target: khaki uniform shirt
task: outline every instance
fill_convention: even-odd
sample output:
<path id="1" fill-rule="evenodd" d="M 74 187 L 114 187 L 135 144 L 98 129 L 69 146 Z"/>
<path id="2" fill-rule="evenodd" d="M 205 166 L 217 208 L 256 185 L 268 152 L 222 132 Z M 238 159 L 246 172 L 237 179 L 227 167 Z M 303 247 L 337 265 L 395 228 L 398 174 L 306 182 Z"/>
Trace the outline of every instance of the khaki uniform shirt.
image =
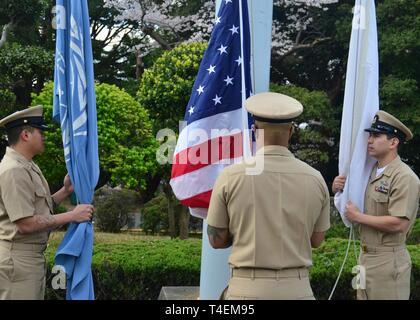
<path id="1" fill-rule="evenodd" d="M 365 194 L 365 213 L 369 215 L 378 216 L 384 216 L 388 215 L 398 217 L 404 217 L 410 220 L 410 226 L 408 233 L 385 233 L 365 225 L 360 225 L 360 237 L 363 244 L 375 246 L 397 246 L 405 244 L 408 235 L 412 228 L 415 221 L 418 209 L 420 193 L 420 183 L 419 179 L 411 169 L 398 157 L 392 161 L 378 177 L 376 177 L 377 164 L 373 168 Z"/>
<path id="2" fill-rule="evenodd" d="M 258 175 L 247 175 L 244 170 L 247 166 L 243 163 L 227 167 L 220 174 L 213 189 L 207 219 L 208 225 L 220 228 L 228 228 L 230 233 L 233 237 L 232 249 L 229 261 L 232 267 L 246 267 L 276 269 L 308 267 L 312 265 L 311 246 L 310 239 L 313 232 L 324 232 L 330 227 L 330 206 L 329 193 L 325 182 L 320 173 L 305 163 L 295 158 L 287 148 L 279 146 L 267 146 L 258 150 L 254 161 L 264 161 L 264 168 L 262 173 Z"/>
<path id="3" fill-rule="evenodd" d="M 50 215 L 53 211 L 53 207 L 52 200 L 48 184 L 37 165 L 32 161 L 28 161 L 23 155 L 8 147 L 5 155 L 0 164 L 0 240 L 14 241 L 16 242 L 36 244 L 46 244 L 50 232 L 39 232 L 39 233 L 23 235 L 19 233 L 15 221 L 26 217 L 30 217 L 36 215 Z"/>

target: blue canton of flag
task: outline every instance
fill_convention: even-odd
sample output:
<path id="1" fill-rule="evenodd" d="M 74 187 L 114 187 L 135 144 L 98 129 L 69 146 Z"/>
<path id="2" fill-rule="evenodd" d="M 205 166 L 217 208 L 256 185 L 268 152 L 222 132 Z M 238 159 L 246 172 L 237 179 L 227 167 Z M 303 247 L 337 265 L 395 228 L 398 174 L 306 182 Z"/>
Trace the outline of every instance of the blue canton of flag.
<path id="1" fill-rule="evenodd" d="M 208 47 L 201 62 L 184 118 L 187 125 L 180 134 L 175 152 L 170 183 L 176 196 L 184 205 L 199 209 L 192 214 L 205 218 L 213 186 L 220 171 L 227 165 L 223 160 L 231 160 L 236 162 L 242 159 L 244 130 L 249 129 L 250 120 L 243 106 L 244 101 L 251 93 L 250 52 L 250 37 L 247 0 L 223 0 L 219 11 L 215 19 L 215 24 Z M 190 135 L 197 129 L 207 134 L 207 140 L 198 142 Z M 190 161 L 197 153 L 202 161 Z M 237 137 L 240 141 L 240 148 L 235 148 L 235 143 Z M 224 130 L 224 132 L 214 133 L 215 130 Z M 213 146 L 220 146 L 217 151 Z"/>
<path id="2" fill-rule="evenodd" d="M 208 47 L 203 57 L 186 111 L 184 119 L 188 124 L 194 121 L 220 113 L 242 108 L 242 87 L 241 64 L 245 63 L 245 76 L 247 91 L 247 98 L 250 94 L 251 89 L 250 64 L 250 41 L 243 41 L 243 47 L 241 44 L 241 34 L 239 10 L 239 0 L 231 1 L 227 1 L 223 0 L 218 14 L 215 19 L 215 24 Z M 244 40 L 249 40 L 250 35 L 248 17 L 247 1 L 242 1 L 244 28 L 243 36 Z"/>

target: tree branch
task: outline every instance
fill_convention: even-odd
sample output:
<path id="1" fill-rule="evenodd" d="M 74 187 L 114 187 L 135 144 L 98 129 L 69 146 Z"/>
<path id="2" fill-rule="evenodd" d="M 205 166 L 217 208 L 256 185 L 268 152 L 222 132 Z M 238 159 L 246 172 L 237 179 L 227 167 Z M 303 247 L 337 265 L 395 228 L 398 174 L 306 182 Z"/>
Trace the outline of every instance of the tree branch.
<path id="1" fill-rule="evenodd" d="M 2 34 L 0 40 L 0 50 L 3 47 L 7 40 L 8 35 L 10 31 L 14 28 L 16 24 L 15 23 L 12 19 L 8 24 L 6 24 L 3 28 Z"/>
<path id="2" fill-rule="evenodd" d="M 279 61 L 280 63 L 288 56 L 294 53 L 299 50 L 304 49 L 309 49 L 314 47 L 319 44 L 324 42 L 329 41 L 333 38 L 329 37 L 325 37 L 327 38 L 323 38 L 317 39 L 312 42 L 308 44 L 299 44 L 294 46 L 287 52 L 283 55 L 279 57 Z"/>
<path id="3" fill-rule="evenodd" d="M 143 32 L 151 37 L 157 42 L 158 42 L 161 47 L 166 50 L 171 50 L 172 48 L 168 42 L 163 39 L 160 35 L 151 28 L 145 27 L 143 27 L 142 30 Z"/>

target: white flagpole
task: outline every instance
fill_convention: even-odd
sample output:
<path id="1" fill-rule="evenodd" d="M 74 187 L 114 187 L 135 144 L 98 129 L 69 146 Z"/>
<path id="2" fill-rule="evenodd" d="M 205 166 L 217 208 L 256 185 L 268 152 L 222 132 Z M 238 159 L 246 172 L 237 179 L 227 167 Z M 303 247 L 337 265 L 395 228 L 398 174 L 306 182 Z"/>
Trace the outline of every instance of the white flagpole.
<path id="1" fill-rule="evenodd" d="M 250 21 L 251 43 L 251 57 L 253 92 L 255 93 L 268 91 L 269 87 L 269 77 L 271 50 L 271 37 L 273 0 L 248 0 L 248 4 Z M 228 263 L 228 259 L 231 251 L 230 248 L 226 249 L 214 249 L 210 246 L 207 235 L 207 222 L 203 220 L 202 250 L 200 284 L 200 300 L 214 299 L 218 299 L 223 290 L 227 286 L 230 276 L 230 272 Z M 216 14 L 218 11 L 222 0 L 216 0 Z M 247 128 L 248 122 L 245 123 L 247 113 L 243 113 L 243 119 L 244 127 Z M 244 157 L 247 149 L 250 155 L 249 143 L 244 148 Z M 243 85 L 243 97 L 245 94 L 244 83 Z M 242 78 L 244 78 L 244 72 L 242 68 Z M 241 29 L 241 38 L 242 36 L 242 27 Z"/>

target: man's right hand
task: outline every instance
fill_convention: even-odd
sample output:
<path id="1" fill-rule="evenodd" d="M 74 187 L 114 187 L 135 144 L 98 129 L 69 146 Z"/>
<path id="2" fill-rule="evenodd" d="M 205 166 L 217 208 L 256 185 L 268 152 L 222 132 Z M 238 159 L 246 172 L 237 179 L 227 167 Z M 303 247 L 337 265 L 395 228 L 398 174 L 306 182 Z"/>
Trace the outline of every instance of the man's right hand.
<path id="1" fill-rule="evenodd" d="M 75 222 L 79 223 L 91 220 L 94 209 L 93 205 L 87 204 L 80 204 L 75 207 L 72 212 L 73 220 Z"/>
<path id="2" fill-rule="evenodd" d="M 334 194 L 338 192 L 338 191 L 342 191 L 344 188 L 346 180 L 346 177 L 344 176 L 336 176 L 332 184 L 332 190 Z"/>

